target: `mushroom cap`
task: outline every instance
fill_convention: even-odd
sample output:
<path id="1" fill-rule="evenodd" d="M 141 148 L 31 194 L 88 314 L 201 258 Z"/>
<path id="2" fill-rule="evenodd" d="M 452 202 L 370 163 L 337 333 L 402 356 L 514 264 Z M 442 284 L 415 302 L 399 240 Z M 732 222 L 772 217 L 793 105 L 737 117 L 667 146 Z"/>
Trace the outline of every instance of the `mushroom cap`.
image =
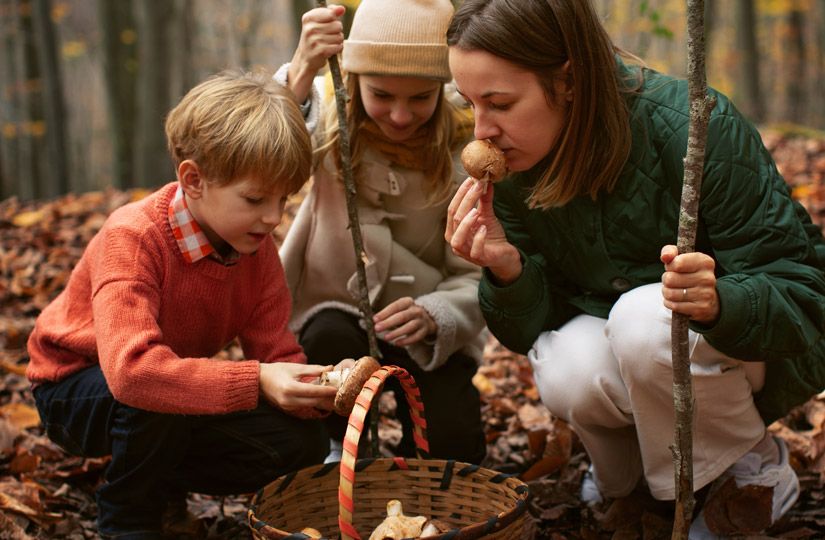
<path id="1" fill-rule="evenodd" d="M 461 154 L 461 158 L 462 164 L 467 172 L 474 178 L 481 180 L 488 180 L 492 182 L 496 182 L 502 179 L 507 173 L 507 167 L 505 155 L 500 149 L 487 139 L 475 140 L 466 145 Z"/>
<path id="2" fill-rule="evenodd" d="M 356 400 L 364 385 L 371 375 L 381 367 L 379 362 L 374 358 L 369 356 L 365 356 L 357 360 L 350 373 L 338 390 L 334 402 L 334 411 L 341 416 L 349 416 Z"/>

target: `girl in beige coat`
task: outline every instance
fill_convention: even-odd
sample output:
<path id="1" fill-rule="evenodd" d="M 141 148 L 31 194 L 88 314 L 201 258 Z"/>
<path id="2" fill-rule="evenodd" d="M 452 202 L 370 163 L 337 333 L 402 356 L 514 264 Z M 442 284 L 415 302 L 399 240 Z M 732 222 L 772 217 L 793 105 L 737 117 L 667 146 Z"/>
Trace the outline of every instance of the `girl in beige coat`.
<path id="1" fill-rule="evenodd" d="M 359 218 L 367 257 L 365 262 L 370 300 L 375 312 L 374 321 L 384 364 L 401 365 L 413 374 L 423 393 L 431 456 L 480 463 L 485 454 L 479 395 L 472 382 L 486 337 L 476 295 L 481 269 L 454 255 L 443 237 L 447 206 L 459 183 L 467 177 L 456 158 L 471 129 L 445 96 L 445 82 L 450 81 L 445 34 L 453 10 L 449 0 L 363 0 L 357 10 L 348 40 L 343 44 L 340 7 L 317 8 L 304 15 L 301 40 L 288 70 L 287 82 L 301 102 L 312 94 L 312 79 L 330 55 L 343 48 L 343 67 L 350 99 L 348 107 Z M 337 363 L 342 358 L 369 355 L 368 342 L 358 307 L 358 282 L 338 152 L 337 118 L 332 103 L 321 120 L 312 189 L 302 204 L 280 251 L 294 301 L 291 325 L 310 360 L 319 363 Z M 411 425 L 404 400 L 398 399 L 398 413 L 405 433 L 398 453 L 414 455 Z M 343 437 L 344 422 L 330 422 L 333 440 Z"/>

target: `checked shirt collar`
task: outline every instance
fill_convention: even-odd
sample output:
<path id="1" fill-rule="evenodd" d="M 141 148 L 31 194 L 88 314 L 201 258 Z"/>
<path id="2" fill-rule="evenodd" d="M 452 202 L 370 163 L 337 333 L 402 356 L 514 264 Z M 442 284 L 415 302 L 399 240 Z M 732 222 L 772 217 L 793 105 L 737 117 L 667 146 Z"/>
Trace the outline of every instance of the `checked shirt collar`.
<path id="1" fill-rule="evenodd" d="M 210 257 L 223 264 L 228 266 L 236 263 L 240 255 L 233 249 L 226 257 L 222 257 L 210 243 L 203 231 L 190 212 L 187 205 L 182 188 L 178 186 L 175 194 L 168 207 L 168 219 L 179 248 L 185 260 L 189 263 L 194 263 L 206 257 Z"/>

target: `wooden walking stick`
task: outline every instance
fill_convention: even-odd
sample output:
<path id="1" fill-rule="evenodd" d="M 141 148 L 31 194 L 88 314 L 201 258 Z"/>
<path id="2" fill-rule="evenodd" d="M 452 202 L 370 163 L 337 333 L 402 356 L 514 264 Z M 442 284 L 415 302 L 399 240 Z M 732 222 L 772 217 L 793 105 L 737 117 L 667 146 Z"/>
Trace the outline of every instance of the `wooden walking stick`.
<path id="1" fill-rule="evenodd" d="M 332 76 L 338 119 L 341 163 L 348 214 L 349 227 L 353 241 L 359 289 L 358 303 L 365 323 L 369 346 L 370 356 L 376 359 L 382 358 L 374 328 L 373 313 L 369 298 L 365 267 L 366 252 L 364 251 L 356 200 L 356 189 L 352 166 L 352 160 L 350 142 L 350 135 L 347 123 L 346 105 L 349 99 L 342 77 L 337 56 L 333 55 L 328 58 L 329 68 Z M 378 413 L 377 400 L 373 401 L 370 427 L 372 456 L 378 456 L 378 436 L 377 431 Z M 317 0 L 317 6 L 326 8 L 326 0 Z"/>
<path id="2" fill-rule="evenodd" d="M 697 230 L 698 210 L 704 166 L 707 130 L 710 114 L 716 102 L 715 98 L 708 96 L 705 66 L 704 0 L 687 0 L 688 89 L 690 109 L 688 137 L 677 241 L 679 254 L 694 251 Z M 688 330 L 689 319 L 686 315 L 673 312 L 672 319 L 673 387 L 675 414 L 675 444 L 671 446 L 674 460 L 676 493 L 676 504 L 672 540 L 687 540 L 694 506 L 693 489 L 692 438 L 693 394 L 689 355 Z"/>

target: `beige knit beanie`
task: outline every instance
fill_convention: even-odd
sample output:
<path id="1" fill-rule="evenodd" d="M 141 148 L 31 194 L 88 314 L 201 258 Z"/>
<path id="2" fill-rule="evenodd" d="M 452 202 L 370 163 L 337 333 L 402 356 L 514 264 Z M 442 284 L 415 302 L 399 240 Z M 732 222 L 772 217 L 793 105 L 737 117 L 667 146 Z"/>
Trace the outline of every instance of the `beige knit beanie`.
<path id="1" fill-rule="evenodd" d="M 451 79 L 448 62 L 448 49 L 446 43 L 446 31 L 453 13 L 453 8 L 450 0 L 362 0 L 356 11 L 348 38 L 344 44 L 342 66 L 347 72 L 374 75 L 423 77 L 447 81 Z"/>

